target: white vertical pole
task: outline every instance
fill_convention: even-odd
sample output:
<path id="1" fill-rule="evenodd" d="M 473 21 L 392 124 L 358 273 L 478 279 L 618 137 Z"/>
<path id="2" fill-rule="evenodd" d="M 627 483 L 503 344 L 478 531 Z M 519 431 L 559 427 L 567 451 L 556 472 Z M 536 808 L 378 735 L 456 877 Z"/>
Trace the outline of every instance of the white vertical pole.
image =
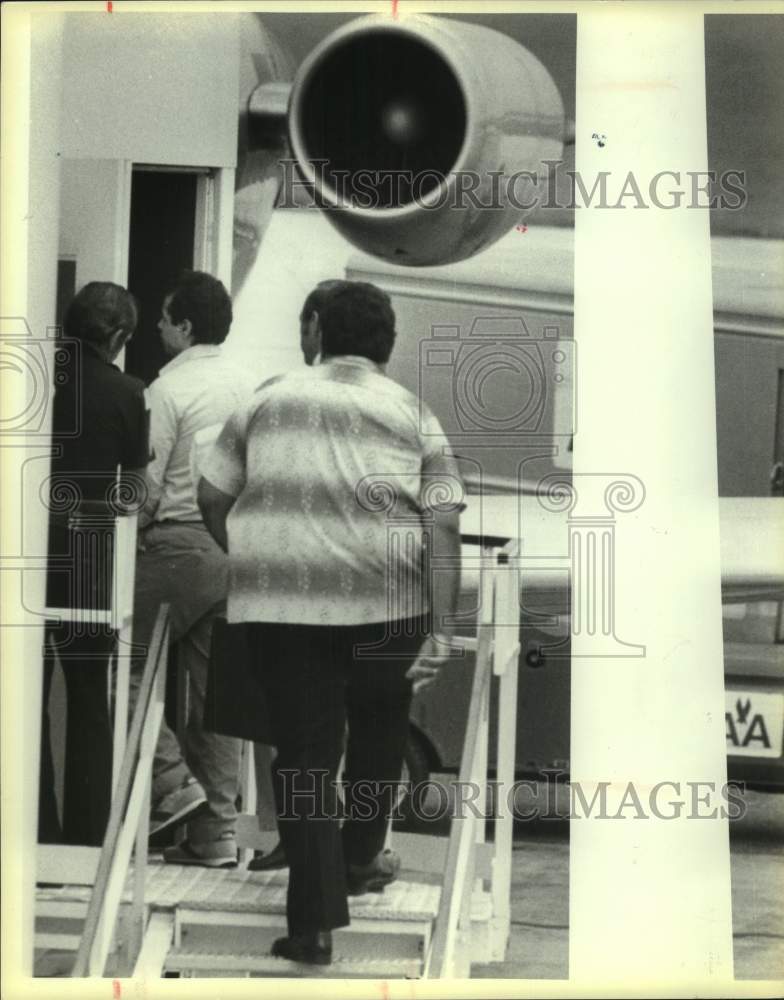
<path id="1" fill-rule="evenodd" d="M 132 619 L 126 619 L 119 631 L 116 652 L 114 656 L 117 665 L 115 691 L 112 770 L 112 798 L 116 794 L 119 776 L 122 765 L 127 737 L 130 675 L 130 655 L 129 650 L 132 638 Z"/>
<path id="2" fill-rule="evenodd" d="M 575 322 L 579 411 L 574 447 L 574 469 L 586 483 L 631 473 L 643 482 L 646 497 L 638 509 L 618 519 L 615 571 L 616 626 L 623 639 L 647 647 L 641 658 L 581 658 L 590 636 L 573 636 L 571 777 L 590 801 L 598 781 L 612 781 L 604 811 L 598 800 L 590 816 L 571 823 L 570 978 L 609 987 L 644 983 L 646 990 L 709 990 L 732 978 L 732 953 L 728 829 L 719 791 L 726 775 L 723 717 L 723 679 L 709 218 L 705 208 L 692 208 L 689 171 L 707 171 L 703 15 L 691 5 L 597 5 L 578 15 L 576 166 L 589 193 L 600 171 L 608 171 L 606 200 L 576 209 Z M 685 189 L 680 208 L 639 208 L 632 192 L 614 209 L 631 171 L 647 205 L 651 178 L 664 169 L 681 174 L 660 190 Z M 696 803 L 691 782 L 714 783 L 709 805 Z M 629 781 L 642 808 L 630 800 Z M 605 136 L 601 147 L 591 135 Z"/>
<path id="3" fill-rule="evenodd" d="M 497 574 L 495 612 L 494 673 L 499 675 L 497 704 L 496 771 L 497 784 L 493 859 L 491 888 L 493 904 L 493 913 L 491 937 L 492 961 L 504 961 L 511 925 L 511 889 L 514 822 L 513 804 L 516 750 L 519 660 L 520 575 L 516 567 L 501 563 L 502 568 Z M 517 549 L 509 546 L 504 554 L 508 558 L 517 559 Z"/>
<path id="4" fill-rule="evenodd" d="M 133 864 L 133 892 L 130 913 L 126 914 L 125 931 L 125 958 L 127 970 L 133 969 L 141 949 L 146 927 L 146 915 L 145 894 L 148 858 L 149 820 L 151 801 L 151 777 L 149 773 L 145 780 L 139 821 L 135 837 Z M 154 755 L 154 744 L 150 753 Z"/>
<path id="5" fill-rule="evenodd" d="M 23 565 L 25 557 L 39 557 L 46 554 L 47 512 L 38 494 L 50 469 L 48 464 L 53 345 L 46 330 L 54 326 L 59 214 L 59 133 L 60 121 L 62 16 L 50 11 L 39 15 L 11 6 L 2 9 L 2 116 L 3 132 L 2 209 L 3 279 L 2 283 L 3 351 L 16 356 L 3 366 L 1 452 L 3 491 L 2 532 L 3 557 Z M 45 607 L 45 573 L 6 568 L 2 583 L 2 662 L 0 703 L 3 709 L 2 744 L 2 844 L 4 883 L 2 901 L 4 993 L 20 994 L 13 976 L 32 974 L 42 674 L 42 620 L 36 613 Z M 4 338 L 23 334 L 26 321 L 30 333 L 13 347 Z M 40 456 L 25 467 L 26 457 Z"/>
<path id="6" fill-rule="evenodd" d="M 231 277 L 233 258 L 233 226 L 235 169 L 223 167 L 217 171 L 215 180 L 214 201 L 214 216 L 211 221 L 214 226 L 214 253 L 211 272 L 222 281 L 227 288 L 231 288 Z"/>
<path id="7" fill-rule="evenodd" d="M 115 213 L 115 235 L 116 243 L 113 249 L 113 280 L 124 287 L 128 284 L 129 258 L 130 220 L 132 173 L 132 160 L 118 160 L 116 164 L 117 176 L 117 187 Z M 124 369 L 124 365 L 115 360 L 118 365 Z"/>

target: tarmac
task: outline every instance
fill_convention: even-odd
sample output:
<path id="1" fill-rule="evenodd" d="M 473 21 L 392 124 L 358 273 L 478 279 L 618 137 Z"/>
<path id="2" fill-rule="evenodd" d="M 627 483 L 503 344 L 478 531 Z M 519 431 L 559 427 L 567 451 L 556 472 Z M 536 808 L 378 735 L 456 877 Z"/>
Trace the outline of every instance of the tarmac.
<path id="1" fill-rule="evenodd" d="M 511 894 L 512 929 L 505 961 L 472 967 L 473 978 L 569 980 L 569 825 L 566 820 L 519 823 L 515 831 Z M 736 980 L 784 980 L 784 793 L 748 791 L 745 796 L 746 814 L 730 825 L 734 961 Z M 36 975 L 66 976 L 73 956 L 50 952 L 39 955 Z"/>
<path id="2" fill-rule="evenodd" d="M 473 978 L 569 979 L 569 842 L 567 822 L 543 822 L 517 825 L 513 856 L 512 895 L 512 927 L 506 961 L 473 967 Z M 749 791 L 745 792 L 746 814 L 730 825 L 734 968 L 736 980 L 784 980 L 784 793 Z"/>

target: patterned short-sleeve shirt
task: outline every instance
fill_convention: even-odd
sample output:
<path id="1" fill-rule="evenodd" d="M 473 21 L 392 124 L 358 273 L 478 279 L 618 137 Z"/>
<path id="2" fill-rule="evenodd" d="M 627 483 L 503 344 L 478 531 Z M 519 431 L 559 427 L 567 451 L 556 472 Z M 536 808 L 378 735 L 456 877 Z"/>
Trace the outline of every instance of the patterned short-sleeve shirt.
<path id="1" fill-rule="evenodd" d="M 212 485 L 237 499 L 227 522 L 232 577 L 228 605 L 228 620 L 313 624 L 358 624 L 412 617 L 425 613 L 429 607 L 424 539 L 434 511 L 459 508 L 464 493 L 457 466 L 437 419 L 426 406 L 369 360 L 350 356 L 270 380 L 259 387 L 249 404 L 236 411 L 201 465 L 201 472 Z"/>

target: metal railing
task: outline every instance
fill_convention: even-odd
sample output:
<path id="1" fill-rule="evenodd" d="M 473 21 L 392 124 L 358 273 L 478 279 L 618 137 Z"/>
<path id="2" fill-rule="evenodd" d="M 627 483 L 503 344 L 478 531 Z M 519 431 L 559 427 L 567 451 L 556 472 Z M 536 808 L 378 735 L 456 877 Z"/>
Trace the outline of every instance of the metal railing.
<path id="1" fill-rule="evenodd" d="M 468 784 L 487 790 L 487 772 L 491 679 L 494 674 L 500 677 L 497 705 L 497 790 L 511 790 L 514 780 L 519 639 L 519 572 L 516 565 L 517 545 L 512 541 L 502 548 L 482 547 L 479 616 L 476 640 L 459 640 L 465 648 L 476 649 L 474 674 L 459 775 L 460 788 Z M 471 810 L 465 816 L 456 814 L 452 821 L 441 894 L 430 945 L 425 957 L 424 974 L 425 978 L 464 977 L 469 975 L 472 956 L 471 921 L 475 890 L 483 887 L 484 878 L 477 878 L 477 852 L 485 840 L 485 818 Z M 510 928 L 510 900 L 513 818 L 512 805 L 507 795 L 498 794 L 494 802 L 495 828 L 490 883 L 490 951 L 486 960 L 502 960 L 505 954 Z"/>
<path id="2" fill-rule="evenodd" d="M 150 792 L 153 758 L 164 710 L 169 630 L 169 605 L 161 605 L 151 639 L 135 710 L 123 757 L 80 944 L 72 972 L 72 977 L 103 976 L 132 856 L 135 852 L 133 892 L 126 955 L 130 961 L 140 948 L 144 929 L 146 907 L 144 898 L 149 830 Z"/>
<path id="3" fill-rule="evenodd" d="M 135 842 L 133 893 L 125 945 L 127 964 L 132 966 L 142 947 L 146 922 L 145 887 L 152 760 L 164 709 L 169 624 L 167 607 L 161 607 L 151 641 L 81 940 L 72 976 L 100 976 L 104 974 Z M 484 544 L 480 560 L 480 599 L 476 638 L 457 638 L 455 642 L 476 653 L 472 689 L 458 781 L 486 789 L 492 676 L 499 676 L 497 742 L 497 788 L 507 790 L 513 786 L 516 730 L 519 590 L 516 543 L 511 542 L 502 548 Z M 493 846 L 485 844 L 485 816 L 480 812 L 454 817 L 448 841 L 439 906 L 424 958 L 423 976 L 433 978 L 469 975 L 471 960 L 477 958 L 471 937 L 472 906 L 477 891 L 489 887 L 490 915 L 489 953 L 482 960 L 503 959 L 510 929 L 510 897 L 513 815 L 508 796 L 498 794 L 495 802 Z M 485 856 L 490 848 L 492 858 L 489 871 Z M 170 927 L 162 929 L 168 947 Z"/>

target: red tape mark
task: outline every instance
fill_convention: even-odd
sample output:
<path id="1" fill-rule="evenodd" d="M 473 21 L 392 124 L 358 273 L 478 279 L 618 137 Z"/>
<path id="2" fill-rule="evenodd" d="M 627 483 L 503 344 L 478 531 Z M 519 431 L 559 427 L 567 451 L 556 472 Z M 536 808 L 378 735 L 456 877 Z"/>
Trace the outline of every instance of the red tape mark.
<path id="1" fill-rule="evenodd" d="M 396 19 L 398 15 L 398 0 L 392 0 L 392 17 Z"/>
<path id="2" fill-rule="evenodd" d="M 107 0 L 107 11 L 108 13 L 112 13 L 113 7 L 112 0 Z"/>
<path id="3" fill-rule="evenodd" d="M 120 1000 L 121 994 L 121 985 L 118 979 L 114 979 L 112 983 L 112 988 L 113 1000 Z M 108 0 L 109 13 L 111 11 L 111 0 Z"/>

